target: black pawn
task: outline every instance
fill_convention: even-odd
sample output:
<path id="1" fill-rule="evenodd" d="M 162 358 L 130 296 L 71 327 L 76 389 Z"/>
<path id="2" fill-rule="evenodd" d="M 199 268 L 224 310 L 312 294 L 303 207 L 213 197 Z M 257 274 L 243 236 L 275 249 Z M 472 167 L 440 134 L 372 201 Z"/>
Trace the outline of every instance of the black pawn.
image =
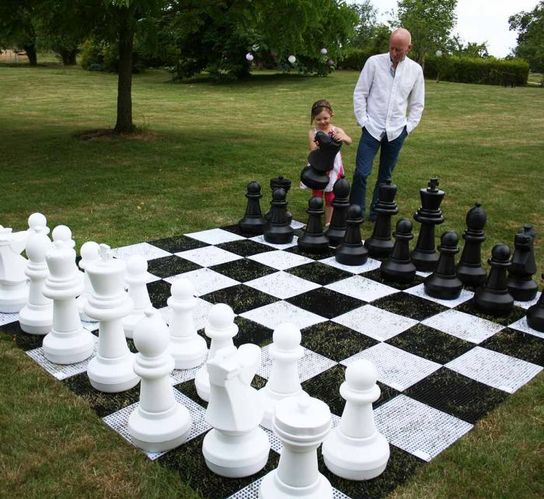
<path id="1" fill-rule="evenodd" d="M 374 258 L 382 258 L 390 255 L 394 245 L 391 235 L 391 217 L 399 212 L 395 199 L 397 191 L 397 186 L 392 184 L 391 180 L 388 180 L 379 186 L 379 198 L 375 208 L 377 215 L 376 221 L 374 225 L 372 236 L 363 243 L 368 250 L 370 256 Z"/>
<path id="2" fill-rule="evenodd" d="M 323 199 L 320 197 L 311 197 L 308 203 L 308 208 L 307 212 L 309 216 L 307 224 L 302 234 L 298 239 L 297 243 L 299 248 L 310 253 L 319 253 L 327 251 L 329 246 L 329 242 L 323 231 L 321 219 L 324 213 L 323 204 Z"/>
<path id="3" fill-rule="evenodd" d="M 508 316 L 513 309 L 514 300 L 507 287 L 507 270 L 509 267 L 510 250 L 508 246 L 504 244 L 498 244 L 493 247 L 491 258 L 487 260 L 491 267 L 490 271 L 484 286 L 477 289 L 474 296 L 474 303 L 476 307 L 485 313 L 495 316 Z"/>
<path id="4" fill-rule="evenodd" d="M 332 203 L 333 211 L 331 222 L 326 234 L 327 237 L 331 246 L 336 246 L 341 243 L 344 238 L 347 226 L 346 221 L 347 211 L 350 205 L 349 201 L 350 189 L 350 185 L 347 179 L 342 174 L 334 184 L 333 189 L 335 197 Z"/>
<path id="5" fill-rule="evenodd" d="M 445 195 L 444 191 L 438 189 L 438 178 L 431 178 L 426 189 L 424 188 L 420 189 L 420 195 L 422 206 L 414 215 L 414 219 L 421 224 L 421 226 L 415 248 L 412 253 L 412 260 L 418 270 L 424 272 L 431 272 L 435 270 L 439 256 L 435 248 L 435 226 L 444 222 L 444 218 L 440 209 L 440 205 Z"/>
<path id="6" fill-rule="evenodd" d="M 265 227 L 264 234 L 264 240 L 272 244 L 287 244 L 293 241 L 294 231 L 288 219 L 287 209 L 286 192 L 283 188 L 279 188 L 273 191 L 273 198 L 271 202 L 271 215 L 270 219 Z"/>
<path id="7" fill-rule="evenodd" d="M 263 233 L 266 220 L 262 214 L 259 201 L 262 197 L 260 183 L 253 181 L 247 184 L 247 191 L 245 195 L 247 199 L 247 207 L 243 218 L 239 222 L 239 228 L 243 234 L 259 235 Z"/>
<path id="8" fill-rule="evenodd" d="M 515 248 L 512 258 L 508 278 L 508 287 L 511 294 L 515 300 L 522 301 L 529 301 L 535 298 L 538 290 L 538 286 L 532 277 L 537 271 L 533 246 L 534 233 L 531 226 L 527 225 L 515 236 L 514 242 Z"/>
<path id="9" fill-rule="evenodd" d="M 466 217 L 466 224 L 467 228 L 462 236 L 465 242 L 457 268 L 457 276 L 464 285 L 476 288 L 484 283 L 486 278 L 486 272 L 481 263 L 481 245 L 485 239 L 484 230 L 487 218 L 486 211 L 482 208 L 480 203 L 475 203 L 475 206 L 468 211 Z"/>
<path id="10" fill-rule="evenodd" d="M 360 226 L 363 221 L 362 212 L 360 206 L 353 204 L 348 208 L 346 221 L 347 227 L 343 242 L 337 247 L 335 257 L 337 262 L 346 265 L 355 266 L 364 264 L 368 258 L 368 252 L 362 243 L 360 231 Z"/>
<path id="11" fill-rule="evenodd" d="M 432 297 L 445 300 L 452 300 L 458 298 L 461 292 L 463 284 L 456 275 L 455 260 L 455 254 L 459 253 L 458 242 L 458 237 L 457 233 L 453 231 L 442 233 L 441 239 L 441 243 L 439 247 L 440 255 L 436 270 L 424 280 L 424 285 L 425 293 Z"/>
<path id="12" fill-rule="evenodd" d="M 536 304 L 530 307 L 527 312 L 527 317 L 526 317 L 528 325 L 533 329 L 540 332 L 544 332 L 544 293 L 542 293 L 539 299 Z M 540 277 L 544 280 L 544 274 Z"/>
<path id="13" fill-rule="evenodd" d="M 409 243 L 413 238 L 411 221 L 405 218 L 403 218 L 397 221 L 394 235 L 395 239 L 395 243 L 393 247 L 392 252 L 388 259 L 383 262 L 380 267 L 380 273 L 383 279 L 387 281 L 402 283 L 409 283 L 414 280 L 416 273 L 416 268 L 411 260 L 409 247 Z"/>
<path id="14" fill-rule="evenodd" d="M 270 180 L 270 186 L 272 195 L 277 188 L 281 188 L 285 190 L 286 196 L 289 191 L 291 186 L 291 180 L 283 177 L 284 176 L 278 176 Z M 270 220 L 271 212 L 270 210 L 265 214 L 265 218 L 267 221 Z M 288 210 L 287 215 L 290 224 L 292 221 L 292 215 Z"/>

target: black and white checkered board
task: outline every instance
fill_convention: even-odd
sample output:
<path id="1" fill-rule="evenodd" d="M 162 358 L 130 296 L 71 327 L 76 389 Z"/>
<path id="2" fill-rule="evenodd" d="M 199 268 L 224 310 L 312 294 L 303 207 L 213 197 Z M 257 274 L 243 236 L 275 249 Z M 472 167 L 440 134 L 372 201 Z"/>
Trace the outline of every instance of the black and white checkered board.
<path id="1" fill-rule="evenodd" d="M 335 497 L 385 496 L 423 464 L 431 460 L 469 431 L 475 422 L 539 373 L 544 365 L 544 335 L 529 328 L 524 315 L 531 303 L 518 303 L 509 318 L 496 319 L 476 312 L 471 304 L 472 292 L 465 289 L 456 301 L 443 301 L 424 296 L 421 274 L 414 283 L 403 288 L 385 283 L 379 278 L 379 261 L 369 259 L 365 266 L 351 267 L 336 263 L 333 250 L 318 257 L 300 251 L 295 243 L 279 246 L 266 243 L 262 237 L 245 238 L 234 225 L 115 249 L 114 256 L 124 259 L 134 254 L 144 255 L 148 262 L 150 295 L 154 306 L 168 318 L 167 300 L 173 280 L 181 274 L 193 281 L 198 299 L 195 321 L 202 334 L 209 308 L 215 303 L 227 303 L 234 309 L 239 330 L 235 345 L 250 342 L 262 346 L 263 363 L 252 384 L 258 388 L 264 386 L 271 370 L 268 350 L 274 327 L 283 322 L 291 322 L 300 327 L 305 355 L 298 365 L 304 390 L 328 403 L 336 424 L 345 404 L 339 393 L 346 366 L 358 358 L 370 359 L 378 368 L 381 397 L 374 406 L 377 426 L 391 444 L 391 458 L 384 474 L 369 482 L 351 482 L 337 478 L 325 469 L 320 455 L 320 468 L 335 487 Z M 244 479 L 226 479 L 216 476 L 207 469 L 201 453 L 202 440 L 209 427 L 204 418 L 206 404 L 198 398 L 193 381 L 197 368 L 186 371 L 174 371 L 172 377 L 176 398 L 189 408 L 194 422 L 190 440 L 172 451 L 148 456 L 161 465 L 175 469 L 183 480 L 204 497 L 256 498 L 260 478 L 278 464 L 280 443 L 269 431 L 273 449 L 267 466 L 257 475 Z M 14 336 L 16 342 L 47 371 L 88 402 L 105 423 L 129 440 L 126 430 L 128 416 L 138 402 L 138 387 L 119 394 L 101 394 L 90 386 L 85 372 L 88 361 L 68 366 L 51 365 L 43 356 L 40 337 L 30 336 L 20 330 L 16 314 L 0 314 L 0 329 Z M 94 332 L 98 324 L 84 323 Z"/>

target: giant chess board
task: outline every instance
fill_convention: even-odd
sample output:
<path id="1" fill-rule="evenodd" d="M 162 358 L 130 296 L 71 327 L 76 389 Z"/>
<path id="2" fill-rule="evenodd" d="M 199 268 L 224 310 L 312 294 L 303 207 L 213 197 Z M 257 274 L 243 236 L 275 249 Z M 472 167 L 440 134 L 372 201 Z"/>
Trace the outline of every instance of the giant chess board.
<path id="1" fill-rule="evenodd" d="M 376 425 L 391 444 L 391 458 L 384 474 L 368 482 L 351 482 L 332 475 L 325 467 L 319 453 L 319 467 L 333 485 L 335 497 L 385 496 L 417 470 L 470 431 L 476 422 L 539 373 L 544 365 L 544 334 L 530 329 L 524 316 L 532 303 L 518 303 L 508 317 L 499 319 L 483 315 L 472 308 L 472 292 L 465 289 L 455 301 L 438 300 L 424 295 L 421 273 L 411 285 L 395 286 L 380 279 L 379 261 L 370 259 L 362 266 L 351 267 L 336 263 L 333 250 L 317 256 L 300 251 L 295 240 L 289 245 L 270 245 L 260 236 L 248 238 L 241 235 L 236 225 L 192 233 L 113 249 L 114 257 L 124 259 L 138 253 L 148 260 L 148 287 L 153 305 L 168 319 L 167 300 L 172 282 L 181 274 L 193 282 L 198 300 L 195 321 L 202 335 L 209 310 L 214 303 L 227 303 L 234 310 L 239 331 L 233 342 L 237 345 L 250 342 L 262 346 L 262 365 L 252 385 L 259 388 L 265 385 L 271 366 L 268 350 L 274 328 L 285 321 L 300 327 L 305 355 L 298 363 L 303 389 L 328 404 L 337 424 L 345 403 L 338 391 L 347 365 L 362 357 L 376 364 L 382 397 L 374 404 Z M 267 466 L 254 476 L 243 479 L 226 479 L 213 474 L 206 466 L 201 451 L 203 437 L 210 427 L 205 420 L 206 403 L 198 397 L 194 384 L 196 369 L 172 372 L 171 379 L 177 400 L 186 405 L 193 417 L 193 428 L 188 442 L 166 453 L 147 454 L 157 465 L 169 467 L 203 497 L 256 498 L 261 477 L 277 466 L 281 442 L 269 431 L 272 448 Z M 62 367 L 46 361 L 41 348 L 42 337 L 28 335 L 20 330 L 17 314 L 0 314 L 0 331 L 12 335 L 17 344 L 45 370 L 90 404 L 100 418 L 129 442 L 127 419 L 139 400 L 139 387 L 117 394 L 100 393 L 90 386 L 86 373 L 87 361 Z M 98 323 L 83 323 L 97 335 Z"/>

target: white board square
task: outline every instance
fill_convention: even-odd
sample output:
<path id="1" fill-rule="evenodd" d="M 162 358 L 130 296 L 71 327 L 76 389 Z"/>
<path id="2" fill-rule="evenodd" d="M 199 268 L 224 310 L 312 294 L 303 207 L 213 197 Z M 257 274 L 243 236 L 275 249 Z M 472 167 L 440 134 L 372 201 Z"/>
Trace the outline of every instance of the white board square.
<path id="1" fill-rule="evenodd" d="M 261 324 L 271 329 L 275 329 L 280 324 L 286 322 L 292 323 L 300 329 L 325 321 L 328 319 L 302 309 L 284 301 L 279 301 L 274 303 L 245 312 L 239 315 L 240 316 Z"/>
<path id="2" fill-rule="evenodd" d="M 201 231 L 185 234 L 186 236 L 212 245 L 235 241 L 242 240 L 246 238 L 244 237 L 225 230 L 218 228 Z"/>
<path id="3" fill-rule="evenodd" d="M 513 323 L 508 326 L 510 328 L 527 333 L 540 338 L 544 339 L 544 333 L 533 329 L 528 325 L 527 318 L 525 315 L 524 317 Z"/>
<path id="4" fill-rule="evenodd" d="M 440 304 L 450 308 L 453 308 L 467 301 L 473 297 L 474 293 L 468 290 L 462 289 L 459 297 L 453 300 L 447 300 L 435 298 L 428 295 L 425 292 L 423 283 L 405 290 L 405 294 L 406 293 Z"/>
<path id="5" fill-rule="evenodd" d="M 351 266 L 342 264 L 336 261 L 335 256 L 319 260 L 319 262 L 349 272 L 353 274 L 359 274 L 371 271 L 376 269 L 381 266 L 381 262 L 372 258 L 368 258 L 366 263 L 362 265 Z"/>
<path id="6" fill-rule="evenodd" d="M 0 326 L 11 323 L 17 321 L 19 317 L 19 313 L 0 313 Z"/>
<path id="7" fill-rule="evenodd" d="M 175 255 L 204 267 L 208 267 L 241 259 L 242 257 L 221 248 L 214 246 L 205 246 L 207 247 L 198 248 L 177 253 Z"/>
<path id="8" fill-rule="evenodd" d="M 239 282 L 233 279 L 208 268 L 202 268 L 192 271 L 191 271 L 166 278 L 164 280 L 172 284 L 179 278 L 187 279 L 194 287 L 194 296 L 200 296 L 222 289 L 239 284 Z"/>
<path id="9" fill-rule="evenodd" d="M 263 235 L 259 235 L 251 238 L 251 240 L 252 240 L 265 245 L 276 248 L 276 249 L 281 250 L 287 249 L 292 247 L 297 246 L 298 237 L 297 236 L 293 236 L 293 240 L 291 242 L 283 244 L 275 244 L 268 242 L 265 240 Z"/>
<path id="10" fill-rule="evenodd" d="M 312 259 L 300 255 L 280 250 L 275 251 L 270 251 L 254 255 L 247 257 L 250 259 L 278 270 L 285 270 L 294 267 L 313 262 Z"/>
<path id="11" fill-rule="evenodd" d="M 370 302 L 395 293 L 400 292 L 396 289 L 360 275 L 354 276 L 334 282 L 325 286 L 327 288 L 345 295 L 362 300 L 363 301 Z"/>
<path id="12" fill-rule="evenodd" d="M 112 256 L 119 259 L 125 260 L 134 255 L 138 255 L 144 257 L 147 261 L 163 257 L 171 256 L 172 254 L 148 243 L 145 242 L 132 245 L 121 247 L 111 249 Z"/>
<path id="13" fill-rule="evenodd" d="M 245 285 L 261 291 L 281 299 L 286 299 L 291 297 L 320 287 L 320 285 L 285 272 L 282 271 L 271 274 L 246 282 Z"/>

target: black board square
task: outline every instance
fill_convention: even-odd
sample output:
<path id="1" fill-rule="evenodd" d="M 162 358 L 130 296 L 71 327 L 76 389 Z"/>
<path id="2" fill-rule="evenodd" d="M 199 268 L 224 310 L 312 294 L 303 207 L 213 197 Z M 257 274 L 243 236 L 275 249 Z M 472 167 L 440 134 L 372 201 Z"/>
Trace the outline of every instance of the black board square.
<path id="1" fill-rule="evenodd" d="M 298 307 L 329 319 L 341 315 L 365 304 L 365 302 L 342 294 L 326 288 L 318 288 L 313 290 L 297 295 L 286 300 L 284 300 Z"/>
<path id="2" fill-rule="evenodd" d="M 359 274 L 363 276 L 399 290 L 405 290 L 412 287 L 416 286 L 422 283 L 424 279 L 420 276 L 416 275 L 414 280 L 410 283 L 401 283 L 388 281 L 382 278 L 380 273 L 380 269 L 378 268 L 371 271 Z"/>
<path id="3" fill-rule="evenodd" d="M 42 346 L 44 335 L 34 335 L 26 333 L 22 330 L 18 321 L 16 321 L 4 325 L 0 327 L 0 331 L 11 337 L 11 339 L 16 345 L 18 347 L 24 351 L 28 351 Z"/>
<path id="4" fill-rule="evenodd" d="M 238 224 L 231 224 L 233 225 L 223 226 L 219 228 L 223 230 L 224 230 L 243 237 L 248 237 L 249 234 L 247 234 L 243 233 Z"/>
<path id="5" fill-rule="evenodd" d="M 236 347 L 237 347 L 245 343 L 252 343 L 257 345 L 263 347 L 272 342 L 273 330 L 255 322 L 240 316 L 235 318 L 235 322 L 238 326 L 239 329 L 237 335 L 232 339 Z"/>
<path id="6" fill-rule="evenodd" d="M 445 364 L 474 348 L 474 344 L 422 324 L 418 324 L 386 341 L 387 343 L 418 356 L 441 364 Z"/>
<path id="7" fill-rule="evenodd" d="M 303 382 L 301 387 L 311 396 L 320 399 L 328 405 L 333 415 L 341 416 L 345 404 L 345 400 L 341 396 L 339 392 L 340 385 L 345 381 L 345 367 L 338 364 L 315 376 Z"/>
<path id="8" fill-rule="evenodd" d="M 200 298 L 213 304 L 220 303 L 225 303 L 231 307 L 236 315 L 244 312 L 276 302 L 278 299 L 265 293 L 241 284 L 212 292 L 202 296 Z"/>
<path id="9" fill-rule="evenodd" d="M 310 263 L 294 267 L 286 270 L 286 272 L 309 281 L 311 281 L 324 286 L 340 280 L 352 277 L 354 275 L 350 273 L 338 268 L 318 262 Z"/>
<path id="10" fill-rule="evenodd" d="M 275 248 L 258 242 L 253 240 L 247 239 L 243 239 L 245 240 L 232 241 L 219 244 L 216 246 L 225 250 L 243 257 L 246 257 L 266 252 L 274 251 Z"/>
<path id="11" fill-rule="evenodd" d="M 506 328 L 483 342 L 479 346 L 492 350 L 532 363 L 542 366 L 544 366 L 544 340 L 536 336 L 512 329 Z"/>
<path id="12" fill-rule="evenodd" d="M 247 259 L 240 259 L 209 267 L 213 270 L 239 282 L 246 282 L 255 279 L 277 272 L 277 270 L 273 268 L 253 260 Z"/>
<path id="13" fill-rule="evenodd" d="M 372 302 L 373 306 L 386 310 L 390 312 L 420 321 L 437 314 L 448 310 L 448 307 L 426 299 L 406 293 L 400 292 L 389 295 Z"/>
<path id="14" fill-rule="evenodd" d="M 429 376 L 407 389 L 404 393 L 412 398 L 470 423 L 474 423 L 485 415 L 508 397 L 508 393 L 502 391 L 466 377 L 447 368 L 443 367 Z"/>
<path id="15" fill-rule="evenodd" d="M 251 386 L 256 389 L 259 390 L 264 387 L 267 383 L 267 379 L 264 378 L 256 374 L 251 382 Z"/>
<path id="16" fill-rule="evenodd" d="M 195 270 L 202 268 L 201 266 L 188 260 L 186 260 L 175 255 L 163 257 L 148 261 L 148 272 L 156 276 L 163 278 L 172 276 Z"/>
<path id="17" fill-rule="evenodd" d="M 286 251 L 302 256 L 313 259 L 323 259 L 335 256 L 336 251 L 335 248 L 329 247 L 323 251 L 318 253 L 314 252 L 306 251 L 297 246 L 292 246 L 286 250 Z M 299 237 L 303 234 L 301 234 L 297 237 Z"/>
<path id="18" fill-rule="evenodd" d="M 347 327 L 337 323 L 329 321 L 325 321 L 306 328 L 301 331 L 302 335 L 302 346 L 310 350 L 333 360 L 339 362 L 377 344 L 378 341 L 357 332 Z"/>
<path id="19" fill-rule="evenodd" d="M 149 241 L 149 244 L 169 252 L 174 253 L 195 249 L 203 247 L 208 246 L 208 244 L 198 240 L 188 237 L 184 235 L 160 239 L 152 241 Z"/>
<path id="20" fill-rule="evenodd" d="M 181 392 L 197 404 L 206 409 L 208 404 L 208 403 L 199 397 L 196 388 L 194 379 L 192 379 L 175 385 L 174 388 Z"/>
<path id="21" fill-rule="evenodd" d="M 170 290 L 171 284 L 165 281 L 162 280 L 153 282 L 147 284 L 147 287 L 152 306 L 158 309 L 163 308 L 167 306 L 167 301 L 171 294 Z"/>
<path id="22" fill-rule="evenodd" d="M 515 322 L 521 318 L 526 315 L 526 310 L 520 307 L 514 306 L 510 314 L 507 316 L 500 317 L 487 314 L 479 310 L 474 304 L 474 299 L 470 299 L 455 308 L 455 309 L 468 314 L 474 315 L 480 318 L 484 319 L 506 326 Z"/>

